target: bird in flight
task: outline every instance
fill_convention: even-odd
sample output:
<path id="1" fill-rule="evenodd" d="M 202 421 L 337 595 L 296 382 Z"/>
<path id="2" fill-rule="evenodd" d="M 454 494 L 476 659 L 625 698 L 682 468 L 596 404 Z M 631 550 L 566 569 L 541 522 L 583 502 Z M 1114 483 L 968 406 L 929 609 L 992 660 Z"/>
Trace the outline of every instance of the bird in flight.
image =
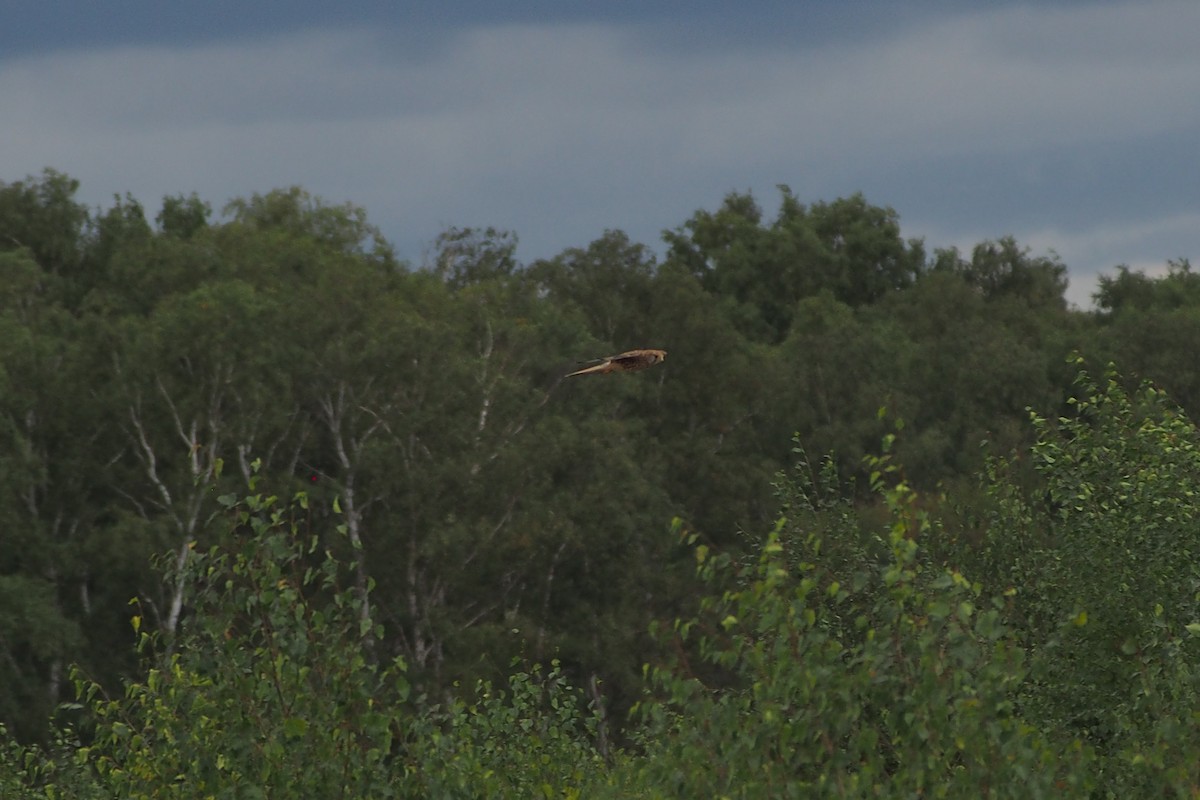
<path id="1" fill-rule="evenodd" d="M 566 377 L 589 374 L 601 374 L 641 370 L 656 365 L 665 359 L 666 351 L 659 349 L 637 349 L 600 359 L 598 363 L 570 373 Z"/>

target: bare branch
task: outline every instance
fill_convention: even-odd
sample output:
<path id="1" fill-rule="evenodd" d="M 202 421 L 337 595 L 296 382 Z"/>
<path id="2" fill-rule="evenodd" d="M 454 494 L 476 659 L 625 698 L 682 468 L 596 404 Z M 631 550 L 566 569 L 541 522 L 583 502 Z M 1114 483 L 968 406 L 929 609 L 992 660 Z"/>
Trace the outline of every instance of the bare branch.
<path id="1" fill-rule="evenodd" d="M 158 474 L 156 453 L 147 438 L 145 430 L 139 415 L 140 409 L 137 404 L 130 404 L 129 415 L 136 431 L 147 476 L 158 492 L 162 499 L 164 508 L 171 514 L 178 526 L 179 520 L 172 510 L 172 499 L 170 491 Z"/>
<path id="2" fill-rule="evenodd" d="M 161 377 L 156 374 L 155 381 L 159 391 L 165 400 L 169 409 L 177 432 L 186 447 L 192 448 L 195 444 L 195 423 L 193 420 L 192 432 L 191 437 L 186 433 L 180 416 L 176 407 L 169 393 L 162 382 Z"/>
<path id="3" fill-rule="evenodd" d="M 145 519 L 149 519 L 149 515 L 143 505 L 132 495 L 127 492 L 118 485 L 114 485 L 113 488 L 116 492 L 132 503 L 136 509 L 138 514 Z"/>

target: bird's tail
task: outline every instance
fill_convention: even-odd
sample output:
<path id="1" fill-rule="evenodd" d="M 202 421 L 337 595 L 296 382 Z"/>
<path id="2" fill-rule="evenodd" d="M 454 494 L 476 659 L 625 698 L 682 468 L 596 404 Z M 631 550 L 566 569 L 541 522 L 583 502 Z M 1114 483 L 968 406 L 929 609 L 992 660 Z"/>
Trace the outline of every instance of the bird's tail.
<path id="1" fill-rule="evenodd" d="M 601 372 L 609 365 L 610 361 L 606 359 L 602 359 L 597 362 L 592 362 L 591 366 L 585 367 L 567 374 L 565 377 L 570 377 Z"/>

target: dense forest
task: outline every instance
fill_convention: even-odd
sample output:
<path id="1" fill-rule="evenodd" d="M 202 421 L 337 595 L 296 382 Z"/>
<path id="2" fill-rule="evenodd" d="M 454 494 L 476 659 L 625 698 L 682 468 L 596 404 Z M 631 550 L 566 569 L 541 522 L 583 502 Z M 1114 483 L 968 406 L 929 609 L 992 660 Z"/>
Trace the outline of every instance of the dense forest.
<path id="1" fill-rule="evenodd" d="M 1200 473 L 1200 278 L 1182 258 L 1156 278 L 1118 266 L 1100 282 L 1094 311 L 1067 307 L 1067 266 L 1004 237 L 964 253 L 902 238 L 898 214 L 858 196 L 806 205 L 785 187 L 773 218 L 739 192 L 664 233 L 663 256 L 615 231 L 549 259 L 521 264 L 511 232 L 450 228 L 423 264 L 403 263 L 360 207 L 328 204 L 296 187 L 233 201 L 217 214 L 195 195 L 165 198 L 154 216 L 128 195 L 99 210 L 76 201 L 77 181 L 52 170 L 0 187 L 0 797 L 1090 797 L 1193 796 L 1200 791 Z M 665 348 L 666 363 L 635 373 L 564 378 L 580 361 L 637 347 Z"/>

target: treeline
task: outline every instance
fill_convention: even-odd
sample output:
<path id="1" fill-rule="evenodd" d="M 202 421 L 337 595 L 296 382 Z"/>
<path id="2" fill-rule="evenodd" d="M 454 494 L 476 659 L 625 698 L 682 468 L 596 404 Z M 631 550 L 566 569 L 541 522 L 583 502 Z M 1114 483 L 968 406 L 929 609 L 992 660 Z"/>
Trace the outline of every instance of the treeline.
<path id="1" fill-rule="evenodd" d="M 83 713 L 79 728 L 61 727 L 46 747 L 21 746 L 0 733 L 0 790 L 6 798 L 394 797 L 398 798 L 946 797 L 1188 797 L 1200 787 L 1200 692 L 1196 525 L 1200 518 L 1200 435 L 1178 408 L 1151 386 L 1127 394 L 1111 372 L 1100 384 L 1080 372 L 1066 418 L 1030 420 L 1037 441 L 1017 458 L 991 460 L 979 481 L 974 531 L 947 524 L 904 479 L 887 435 L 866 467 L 883 515 L 864 521 L 830 461 L 789 471 L 776 482 L 783 515 L 748 541 L 741 555 L 711 549 L 679 522 L 674 526 L 691 549 L 703 591 L 675 623 L 656 627 L 665 654 L 648 666 L 621 742 L 614 742 L 610 715 L 592 686 L 580 691 L 559 664 L 516 668 L 503 685 L 480 680 L 467 693 L 433 698 L 418 689 L 404 658 L 380 659 L 386 627 L 362 623 L 369 599 L 356 591 L 357 559 L 344 524 L 337 535 L 314 523 L 311 496 L 299 491 L 290 502 L 260 493 L 254 476 L 245 498 L 224 494 L 208 530 L 216 541 L 169 574 L 188 588 L 192 608 L 174 636 L 145 632 L 140 613 L 131 619 L 149 670 L 112 697 L 78 670 L 71 674 Z M 1035 493 L 1013 475 L 1025 458 L 1038 478 Z"/>
<path id="2" fill-rule="evenodd" d="M 428 264 L 404 265 L 359 207 L 328 205 L 296 188 L 232 202 L 217 219 L 196 196 L 166 198 L 152 221 L 131 196 L 94 210 L 75 201 L 76 182 L 52 171 L 0 188 L 0 718 L 24 740 L 43 739 L 50 710 L 73 697 L 69 666 L 111 691 L 144 676 L 129 620 L 180 657 L 204 606 L 189 571 L 228 528 L 224 498 L 243 496 L 253 481 L 264 498 L 306 492 L 304 528 L 345 563 L 345 584 L 362 629 L 380 632 L 362 652 L 372 670 L 402 657 L 412 696 L 446 700 L 479 678 L 504 683 L 513 663 L 558 663 L 604 714 L 605 735 L 623 737 L 625 713 L 643 694 L 642 664 L 661 664 L 677 648 L 648 634 L 651 622 L 688 615 L 705 591 L 695 577 L 694 543 L 722 553 L 754 553 L 779 516 L 778 474 L 795 466 L 797 439 L 808 453 L 832 453 L 849 514 L 869 528 L 886 506 L 863 461 L 901 420 L 893 456 L 949 533 L 938 541 L 975 542 L 1019 518 L 997 514 L 977 478 L 986 454 L 1025 453 L 1034 442 L 1027 406 L 1052 419 L 1070 409 L 1073 350 L 1161 385 L 1186 413 L 1200 403 L 1193 353 L 1200 349 L 1200 283 L 1183 260 L 1158 280 L 1123 269 L 1101 282 L 1098 313 L 1066 308 L 1066 266 L 1007 239 L 981 243 L 969 255 L 902 238 L 896 213 L 856 197 L 804 206 L 787 189 L 772 220 L 746 195 L 734 194 L 667 233 L 663 260 L 617 231 L 549 260 L 520 264 L 509 233 L 454 229 L 441 236 Z M 665 365 L 634 377 L 560 380 L 578 360 L 639 346 L 668 349 Z M 1010 464 L 1012 484 L 1051 495 L 1028 457 Z M 970 577 L 986 585 L 1015 568 L 998 555 Z M 954 565 L 978 548 L 944 552 Z"/>

